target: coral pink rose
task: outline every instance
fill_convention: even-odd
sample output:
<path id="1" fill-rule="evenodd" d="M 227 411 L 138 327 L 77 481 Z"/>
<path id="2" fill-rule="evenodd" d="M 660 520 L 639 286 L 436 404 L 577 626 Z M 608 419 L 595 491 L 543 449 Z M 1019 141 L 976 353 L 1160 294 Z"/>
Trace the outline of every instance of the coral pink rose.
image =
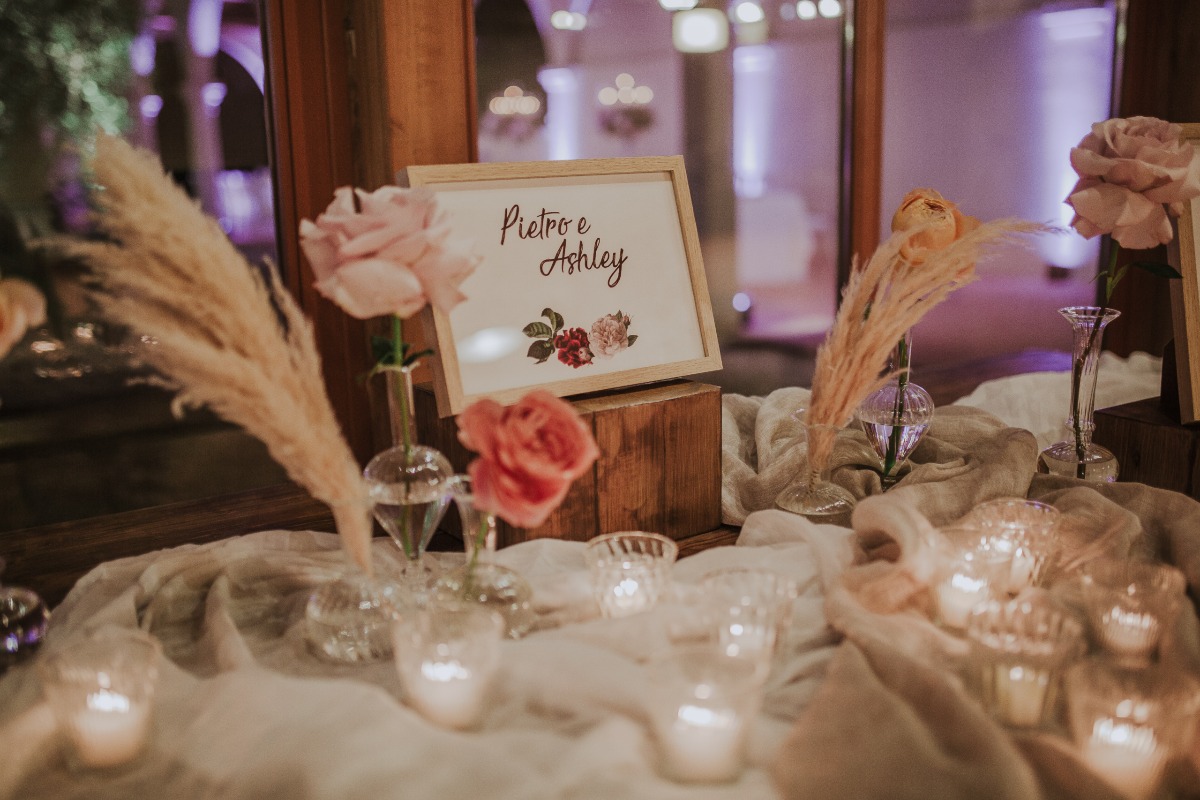
<path id="1" fill-rule="evenodd" d="M 1070 155 L 1071 164 L 1080 178 L 1065 201 L 1076 211 L 1071 224 L 1086 239 L 1106 233 L 1127 249 L 1144 249 L 1169 242 L 1173 234 L 1168 214 L 1179 216 L 1183 202 L 1200 195 L 1200 162 L 1194 156 L 1192 144 L 1181 139 L 1182 127 L 1155 118 L 1133 117 L 1096 123 Z"/>
<path id="2" fill-rule="evenodd" d="M 940 250 L 948 246 L 980 225 L 980 221 L 974 217 L 962 214 L 954 203 L 946 199 L 935 190 L 926 188 L 918 188 L 910 191 L 902 200 L 892 219 L 891 228 L 893 232 L 907 231 L 920 228 L 920 232 L 911 237 L 900 254 L 911 264 L 922 263 L 927 252 Z"/>
<path id="3" fill-rule="evenodd" d="M 458 287 L 475 270 L 480 258 L 451 246 L 445 214 L 437 208 L 435 195 L 429 190 L 385 187 L 371 193 L 339 187 L 331 204 L 314 222 L 303 220 L 300 227 L 301 245 L 313 268 L 318 291 L 355 318 L 363 319 L 390 314 L 408 318 L 429 303 L 445 313 L 465 298 Z M 362 207 L 356 210 L 355 196 Z"/>
<path id="4" fill-rule="evenodd" d="M 598 319 L 591 327 L 589 348 L 594 355 L 606 358 L 610 358 L 622 350 L 626 349 L 630 345 L 628 330 L 631 321 L 629 316 L 624 314 L 619 315 L 609 314 Z"/>
<path id="5" fill-rule="evenodd" d="M 0 280 L 0 358 L 4 357 L 25 334 L 29 328 L 43 324 L 46 320 L 46 301 L 41 292 L 32 284 L 20 279 L 10 278 Z"/>
<path id="6" fill-rule="evenodd" d="M 475 402 L 460 414 L 457 421 L 462 444 L 480 455 L 468 467 L 477 504 L 515 525 L 530 528 L 539 526 L 562 501 L 573 481 L 589 469 L 600 453 L 590 431 L 570 404 L 542 390 L 534 390 L 510 407 L 504 407 L 494 401 L 486 399 Z"/>

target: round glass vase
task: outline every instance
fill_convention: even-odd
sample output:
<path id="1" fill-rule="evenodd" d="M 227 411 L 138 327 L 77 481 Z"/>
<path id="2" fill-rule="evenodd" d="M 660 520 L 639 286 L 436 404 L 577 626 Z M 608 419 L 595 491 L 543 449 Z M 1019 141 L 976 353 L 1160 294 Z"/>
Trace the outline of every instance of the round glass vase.
<path id="1" fill-rule="evenodd" d="M 887 383 L 872 393 L 860 404 L 857 415 L 863 430 L 881 462 L 881 484 L 885 491 L 898 483 L 900 469 L 921 440 L 932 422 L 935 408 L 933 399 L 925 389 L 910 380 L 910 369 L 912 334 L 910 330 L 897 344 L 889 361 L 888 372 L 897 374 Z"/>
<path id="2" fill-rule="evenodd" d="M 434 574 L 424 562 L 424 553 L 450 502 L 449 482 L 455 473 L 449 461 L 439 450 L 418 444 L 413 414 L 411 368 L 388 371 L 391 392 L 393 433 L 399 443 L 371 458 L 364 470 L 374 517 L 393 540 L 403 554 L 400 583 L 418 595 L 429 588 Z"/>
<path id="3" fill-rule="evenodd" d="M 532 604 L 532 588 L 518 572 L 494 562 L 497 537 L 497 523 L 495 514 L 481 509 L 476 505 L 470 476 L 456 475 L 448 483 L 448 496 L 453 499 L 461 520 L 466 562 L 464 566 L 440 577 L 433 591 L 442 600 L 457 599 L 480 604 L 497 612 L 504 621 L 506 636 L 518 639 L 531 629 L 535 620 Z"/>
<path id="4" fill-rule="evenodd" d="M 1073 326 L 1073 343 L 1070 410 L 1065 425 L 1068 437 L 1042 450 L 1038 460 L 1038 472 L 1071 477 L 1094 482 L 1111 482 L 1117 480 L 1119 469 L 1117 459 L 1111 451 L 1091 441 L 1095 426 L 1093 417 L 1098 366 L 1104 328 L 1121 314 L 1118 310 L 1091 306 L 1077 306 L 1059 309 L 1059 313 Z"/>
<path id="5" fill-rule="evenodd" d="M 306 637 L 311 648 L 320 658 L 337 663 L 358 664 L 377 662 L 390 657 L 392 653 L 391 626 L 402 610 L 412 603 L 411 595 L 398 585 L 382 576 L 366 574 L 357 564 L 347 563 L 339 574 L 316 587 L 309 596 L 305 610 Z M 347 535 L 348 526 L 362 526 L 361 535 L 369 537 L 371 525 L 367 508 L 334 507 L 334 515 L 340 534 Z"/>
<path id="6" fill-rule="evenodd" d="M 777 497 L 775 503 L 778 508 L 800 515 L 815 523 L 848 526 L 856 500 L 848 490 L 832 482 L 829 461 L 839 426 L 827 425 L 809 425 L 806 422 L 800 444 L 806 448 L 805 465 L 800 480 L 788 486 Z"/>

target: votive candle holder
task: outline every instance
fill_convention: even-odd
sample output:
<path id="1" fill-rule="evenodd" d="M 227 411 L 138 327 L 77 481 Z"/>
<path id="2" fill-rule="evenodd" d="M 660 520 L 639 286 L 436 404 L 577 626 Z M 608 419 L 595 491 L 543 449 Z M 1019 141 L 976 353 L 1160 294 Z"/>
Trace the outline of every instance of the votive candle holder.
<path id="1" fill-rule="evenodd" d="M 960 631 L 965 628 L 969 615 L 976 606 L 996 598 L 1005 588 L 1011 563 L 1011 553 L 995 547 L 991 537 L 981 528 L 960 526 L 940 529 L 938 544 L 938 566 L 934 574 L 933 591 L 938 619 L 943 626 Z"/>
<path id="2" fill-rule="evenodd" d="M 1152 660 L 1158 649 L 1164 630 L 1173 623 L 1185 597 L 1186 579 L 1178 569 L 1164 563 L 1118 559 L 1098 559 L 1084 565 L 1081 578 L 1084 602 L 1095 639 L 1102 648 L 1120 660 L 1134 664 Z"/>
<path id="3" fill-rule="evenodd" d="M 991 534 L 996 549 L 1011 552 L 1012 559 L 1005 589 L 1009 594 L 1015 595 L 1028 586 L 1041 586 L 1058 553 L 1057 524 L 1061 513 L 1054 507 L 1039 501 L 1021 498 L 1003 498 L 979 504 L 968 516 L 968 520 Z"/>
<path id="4" fill-rule="evenodd" d="M 495 611 L 475 603 L 436 599 L 430 605 L 401 617 L 393 625 L 395 663 L 408 703 L 429 721 L 448 729 L 464 730 L 478 726 L 485 710 L 487 694 L 501 661 L 501 643 L 505 630 L 504 619 Z"/>
<path id="5" fill-rule="evenodd" d="M 1190 747 L 1196 723 L 1200 685 L 1187 673 L 1166 670 L 1159 666 L 1132 670 L 1102 659 L 1093 658 L 1077 663 L 1065 674 L 1069 723 L 1073 738 L 1086 765 L 1113 787 L 1133 800 L 1144 800 L 1154 795 L 1160 784 L 1167 763 Z"/>
<path id="6" fill-rule="evenodd" d="M 691 646 L 673 650 L 651 663 L 654 725 L 664 771 L 671 779 L 684 783 L 718 783 L 736 780 L 744 769 L 746 738 L 749 726 L 761 704 L 762 698 L 759 668 L 755 660 L 741 656 L 733 656 L 709 647 Z"/>
<path id="7" fill-rule="evenodd" d="M 757 662 L 765 678 L 780 639 L 789 629 L 796 592 L 796 584 L 770 569 L 730 567 L 707 573 L 699 580 L 699 588 L 710 616 L 709 623 L 717 646 L 728 655 L 745 656 Z"/>
<path id="8" fill-rule="evenodd" d="M 38 662 L 37 669 L 45 696 L 68 746 L 68 763 L 74 768 L 103 769 L 119 767 L 133 761 L 144 751 L 150 733 L 161 649 L 157 639 L 140 630 L 105 626 L 65 649 L 47 655 Z"/>
<path id="9" fill-rule="evenodd" d="M 1040 727 L 1055 708 L 1062 671 L 1086 651 L 1083 625 L 1069 612 L 1042 593 L 1015 600 L 993 600 L 976 607 L 969 616 L 966 626 L 966 635 L 972 646 L 972 656 L 983 704 L 994 717 L 1006 725 L 1021 728 Z"/>
<path id="10" fill-rule="evenodd" d="M 585 555 L 589 568 L 594 594 L 602 615 L 607 618 L 618 618 L 633 615 L 653 608 L 670 589 L 672 568 L 678 554 L 678 545 L 672 540 L 659 534 L 643 532 L 620 532 L 600 536 L 588 542 Z"/>

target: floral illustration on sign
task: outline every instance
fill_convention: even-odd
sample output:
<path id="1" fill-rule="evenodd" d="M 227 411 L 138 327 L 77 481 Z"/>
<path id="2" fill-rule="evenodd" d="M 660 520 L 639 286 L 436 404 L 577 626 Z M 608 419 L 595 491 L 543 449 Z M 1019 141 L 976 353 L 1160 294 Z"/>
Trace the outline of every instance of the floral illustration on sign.
<path id="1" fill-rule="evenodd" d="M 555 354 L 560 362 L 575 369 L 592 363 L 595 358 L 610 358 L 634 344 L 639 336 L 628 334 L 631 320 L 629 316 L 620 311 L 602 316 L 592 324 L 589 331 L 579 327 L 566 328 L 563 316 L 549 308 L 544 308 L 542 314 L 548 322 L 537 320 L 524 327 L 523 332 L 529 337 L 535 339 L 527 351 L 527 356 L 536 360 L 539 365 Z"/>

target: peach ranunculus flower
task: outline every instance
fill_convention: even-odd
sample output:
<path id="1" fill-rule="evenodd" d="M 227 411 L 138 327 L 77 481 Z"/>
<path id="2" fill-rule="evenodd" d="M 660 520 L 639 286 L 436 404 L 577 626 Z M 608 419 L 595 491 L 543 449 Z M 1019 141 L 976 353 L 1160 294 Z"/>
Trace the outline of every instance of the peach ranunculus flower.
<path id="1" fill-rule="evenodd" d="M 480 456 L 467 466 L 477 504 L 482 509 L 493 512 L 513 525 L 530 528 L 539 526 L 562 501 L 573 481 L 588 470 L 600 454 L 590 431 L 571 405 L 543 390 L 533 390 L 509 408 L 489 399 L 478 400 L 458 415 L 459 441 Z"/>
<path id="2" fill-rule="evenodd" d="M 962 214 L 956 204 L 946 199 L 938 191 L 927 188 L 916 188 L 904 196 L 891 221 L 891 231 L 898 232 L 921 228 L 921 232 L 910 238 L 901 251 L 901 255 L 909 264 L 918 264 L 924 261 L 926 252 L 941 250 L 980 226 L 978 218 Z"/>
<path id="3" fill-rule="evenodd" d="M 1097 124 L 1070 153 L 1071 164 L 1080 178 L 1066 200 L 1076 213 L 1070 225 L 1086 238 L 1107 233 L 1126 249 L 1144 249 L 1169 242 L 1173 235 L 1169 217 L 1181 214 L 1183 202 L 1200 195 L 1200 162 L 1195 158 L 1192 144 L 1181 139 L 1181 126 L 1150 117 L 1114 118 Z"/>
<path id="4" fill-rule="evenodd" d="M 312 222 L 303 219 L 300 227 L 301 245 L 315 272 L 317 290 L 352 316 L 361 319 L 393 314 L 402 318 L 410 317 L 429 303 L 445 313 L 465 298 L 458 287 L 477 267 L 480 257 L 450 246 L 446 214 L 437 207 L 435 195 L 429 189 L 404 189 L 388 186 L 369 193 L 347 187 L 338 188 L 329 207 Z"/>
<path id="5" fill-rule="evenodd" d="M 610 358 L 620 351 L 628 348 L 636 336 L 630 337 L 628 331 L 631 321 L 629 316 L 622 313 L 605 315 L 592 324 L 590 331 L 589 340 L 589 348 L 596 357 Z"/>
<path id="6" fill-rule="evenodd" d="M 0 358 L 3 358 L 30 328 L 43 324 L 46 320 L 46 299 L 33 284 L 21 279 L 9 278 L 0 280 Z"/>

